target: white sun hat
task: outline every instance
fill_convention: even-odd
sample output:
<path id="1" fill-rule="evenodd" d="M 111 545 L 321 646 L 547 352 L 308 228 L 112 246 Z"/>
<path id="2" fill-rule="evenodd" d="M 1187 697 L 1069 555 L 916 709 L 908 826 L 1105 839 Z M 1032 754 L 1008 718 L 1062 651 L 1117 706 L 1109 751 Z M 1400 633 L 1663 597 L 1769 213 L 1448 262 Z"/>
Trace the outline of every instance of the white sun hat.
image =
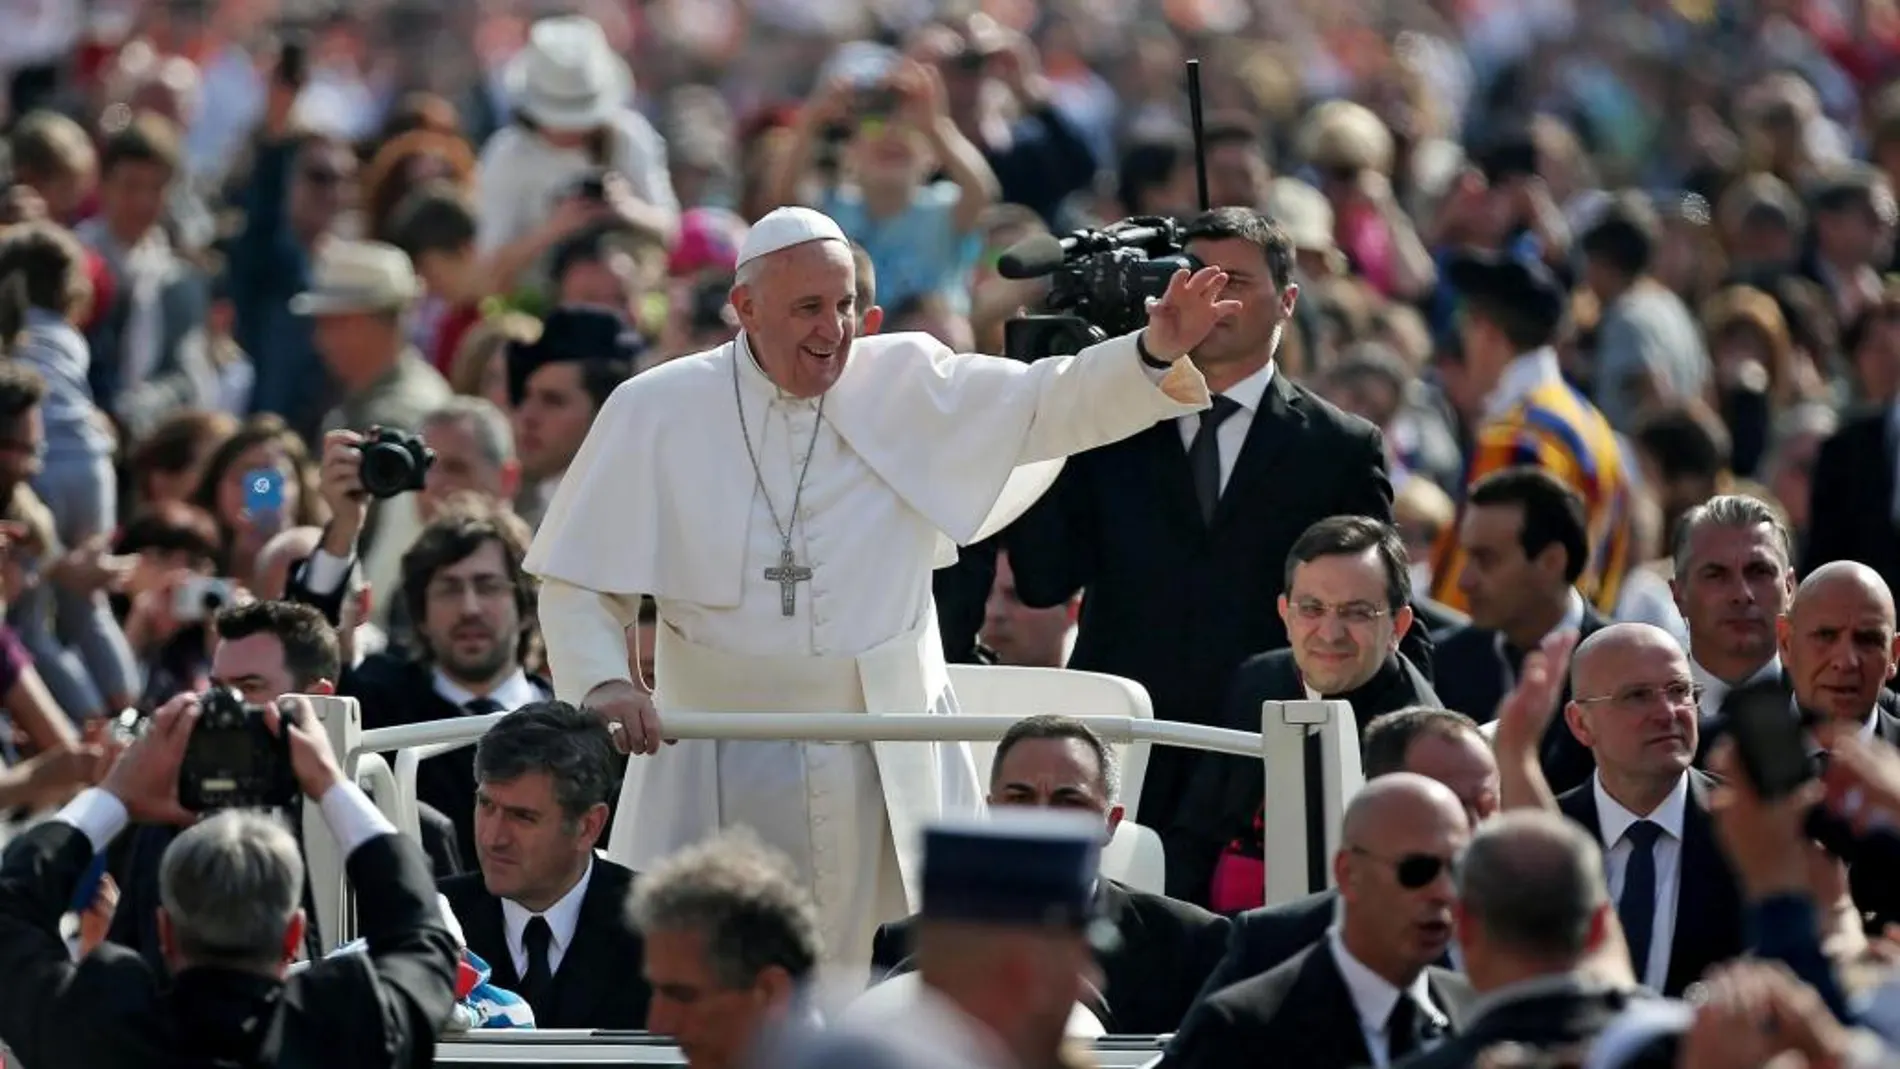
<path id="1" fill-rule="evenodd" d="M 527 44 L 510 63 L 505 75 L 505 89 L 512 104 L 537 125 L 550 131 L 571 133 L 591 130 L 609 122 L 627 105 L 633 84 L 629 66 L 613 49 L 600 25 L 583 15 L 542 18 L 532 26 Z"/>

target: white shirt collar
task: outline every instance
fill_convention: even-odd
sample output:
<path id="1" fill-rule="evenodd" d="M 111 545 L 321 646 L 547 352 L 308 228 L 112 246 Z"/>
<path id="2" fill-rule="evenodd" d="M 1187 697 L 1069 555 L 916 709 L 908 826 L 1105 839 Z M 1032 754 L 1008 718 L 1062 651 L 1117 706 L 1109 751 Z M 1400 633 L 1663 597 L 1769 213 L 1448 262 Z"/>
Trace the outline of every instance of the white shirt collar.
<path id="1" fill-rule="evenodd" d="M 1336 922 L 1328 930 L 1328 945 L 1337 967 L 1350 993 L 1360 1020 L 1369 1030 L 1383 1031 L 1402 993 L 1400 989 L 1356 959 L 1344 945 L 1340 924 Z M 1404 990 L 1417 1004 L 1421 1012 L 1441 1026 L 1448 1021 L 1431 1002 L 1428 970 L 1422 970 Z"/>
<path id="2" fill-rule="evenodd" d="M 1563 382 L 1562 373 L 1555 350 L 1547 346 L 1518 356 L 1507 365 L 1498 383 L 1486 400 L 1483 413 L 1487 420 L 1499 418 L 1535 389 L 1543 385 Z"/>
<path id="3" fill-rule="evenodd" d="M 1704 717 L 1712 716 L 1720 711 L 1721 703 L 1732 688 L 1730 684 L 1715 676 L 1691 656 L 1690 661 L 1692 680 L 1702 688 L 1701 713 Z M 1738 686 L 1746 686 L 1774 679 L 1779 677 L 1781 666 L 1777 652 Z"/>
<path id="4" fill-rule="evenodd" d="M 513 674 L 505 679 L 486 696 L 501 706 L 503 711 L 511 711 L 533 702 L 541 700 L 542 696 L 528 679 L 523 669 L 517 667 Z M 434 672 L 434 688 L 437 694 L 445 700 L 461 708 L 480 697 L 447 677 L 438 667 Z"/>
<path id="5" fill-rule="evenodd" d="M 1271 382 L 1276 370 L 1276 361 L 1270 359 L 1262 368 L 1235 383 L 1221 394 L 1237 403 L 1251 414 L 1257 413 L 1263 402 L 1265 393 Z"/>
<path id="6" fill-rule="evenodd" d="M 1632 813 L 1609 795 L 1605 789 L 1599 772 L 1592 776 L 1592 787 L 1595 797 L 1602 840 L 1606 852 L 1620 841 L 1631 825 L 1645 819 L 1660 826 L 1665 833 L 1678 842 L 1683 839 L 1689 777 L 1686 771 L 1680 775 L 1674 788 L 1652 812 L 1646 815 Z"/>
<path id="7" fill-rule="evenodd" d="M 538 915 L 544 918 L 551 931 L 549 954 L 549 971 L 557 969 L 560 960 L 571 943 L 578 923 L 578 918 L 591 878 L 594 858 L 590 852 L 587 866 L 580 878 L 570 890 L 546 910 Z M 525 961 L 524 933 L 529 920 L 536 915 L 512 899 L 502 898 L 501 902 L 504 919 L 505 934 L 511 954 Z"/>

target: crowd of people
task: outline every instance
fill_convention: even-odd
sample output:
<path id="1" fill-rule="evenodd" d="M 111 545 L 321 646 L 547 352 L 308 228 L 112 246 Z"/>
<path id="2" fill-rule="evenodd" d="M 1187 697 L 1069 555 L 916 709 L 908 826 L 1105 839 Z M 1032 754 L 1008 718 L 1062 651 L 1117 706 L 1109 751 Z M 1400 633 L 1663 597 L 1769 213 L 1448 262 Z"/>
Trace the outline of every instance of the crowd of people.
<path id="1" fill-rule="evenodd" d="M 701 1069 L 849 1061 L 1044 1069 L 1084 1058 L 1065 1034 L 1167 1035 L 1166 1066 L 1832 1065 L 1900 1062 L 1900 702 L 1894 589 L 1900 588 L 1900 12 L 1881 0 L 1077 4 L 415 4 L 307 12 L 251 2 L 49 5 L 0 54 L 7 78 L 0 242 L 0 801 L 11 814 L 0 908 L 0 1043 L 29 1065 L 425 1063 L 445 1026 L 653 1030 Z M 1258 731 L 1264 703 L 1335 698 L 1353 709 L 1364 772 L 1310 898 L 1265 901 L 1275 793 L 1259 761 L 1156 746 L 1127 798 L 1115 749 L 1067 716 L 1022 719 L 980 769 L 965 744 L 673 740 L 668 711 L 962 713 L 947 664 L 1089 670 L 1138 683 L 1160 719 Z M 270 708 L 302 790 L 344 847 L 365 943 L 342 955 L 316 923 L 298 839 L 267 818 L 180 812 L 175 780 L 209 688 Z M 1139 329 L 1033 363 L 1003 359 L 1008 324 L 1052 295 L 1052 280 L 1003 277 L 1010 247 L 1131 217 L 1169 217 L 1192 264 L 1126 313 Z M 395 834 L 290 695 L 354 697 L 366 728 L 495 715 L 480 743 L 420 763 L 418 843 Z M 1761 692 L 1786 708 L 1803 784 L 1767 783 L 1736 706 Z M 1126 817 L 1160 838 L 1165 872 L 1139 887 L 1099 858 Z M 841 1013 L 811 994 L 834 971 L 875 992 Z M 1181 72 L 1202 59 L 1199 155 Z"/>

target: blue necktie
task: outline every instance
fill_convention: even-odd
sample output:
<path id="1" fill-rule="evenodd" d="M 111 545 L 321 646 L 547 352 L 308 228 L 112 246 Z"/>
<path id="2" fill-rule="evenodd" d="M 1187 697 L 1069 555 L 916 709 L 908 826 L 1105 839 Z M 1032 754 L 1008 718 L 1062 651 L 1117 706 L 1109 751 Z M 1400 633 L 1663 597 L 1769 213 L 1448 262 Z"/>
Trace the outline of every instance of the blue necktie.
<path id="1" fill-rule="evenodd" d="M 1624 832 L 1624 838 L 1631 846 L 1617 909 L 1626 937 L 1632 967 L 1639 981 L 1645 982 L 1654 930 L 1656 907 L 1656 870 L 1654 848 L 1664 829 L 1649 820 L 1639 820 Z"/>

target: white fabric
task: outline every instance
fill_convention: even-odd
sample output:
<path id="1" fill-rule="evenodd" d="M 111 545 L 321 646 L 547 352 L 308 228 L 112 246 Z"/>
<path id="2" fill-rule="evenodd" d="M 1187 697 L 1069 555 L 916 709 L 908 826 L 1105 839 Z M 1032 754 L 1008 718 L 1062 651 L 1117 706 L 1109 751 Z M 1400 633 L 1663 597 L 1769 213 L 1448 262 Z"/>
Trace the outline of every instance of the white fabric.
<path id="1" fill-rule="evenodd" d="M 327 790 L 319 802 L 325 822 L 337 839 L 343 857 L 347 858 L 361 845 L 379 836 L 397 834 L 397 829 L 358 786 L 346 781 L 340 781 Z"/>
<path id="2" fill-rule="evenodd" d="M 433 686 L 437 695 L 454 705 L 465 710 L 467 705 L 478 698 L 485 697 L 497 703 L 503 712 L 511 712 L 523 706 L 543 699 L 544 695 L 528 678 L 524 670 L 518 667 L 485 695 L 479 695 L 450 679 L 437 667 L 433 674 Z"/>
<path id="3" fill-rule="evenodd" d="M 819 241 L 832 241 L 848 245 L 848 239 L 837 223 L 827 215 L 807 207 L 789 206 L 773 210 L 749 228 L 737 254 L 736 266 L 742 266 L 763 256 L 799 245 Z"/>
<path id="4" fill-rule="evenodd" d="M 129 815 L 124 805 L 116 796 L 101 788 L 92 787 L 84 790 L 58 812 L 54 818 L 73 826 L 87 836 L 96 854 L 104 850 L 129 823 Z"/>
<path id="5" fill-rule="evenodd" d="M 1376 1069 L 1386 1069 L 1390 1064 L 1387 1023 L 1402 994 L 1417 1003 L 1421 1024 L 1428 1020 L 1436 1022 L 1441 1030 L 1449 1024 L 1449 1018 L 1431 1002 L 1428 972 L 1423 971 L 1402 991 L 1355 958 L 1344 944 L 1339 925 L 1335 924 L 1328 931 L 1328 948 L 1353 1000 L 1360 1029 Z M 1420 1043 L 1420 1050 L 1429 1049 L 1430 1043 Z"/>
<path id="6" fill-rule="evenodd" d="M 482 149 L 477 171 L 478 251 L 484 255 L 525 236 L 547 219 L 554 205 L 584 177 L 604 165 L 581 150 L 557 148 L 519 124 L 509 124 L 493 135 Z M 611 158 L 603 163 L 625 177 L 636 198 L 677 218 L 679 203 L 671 182 L 665 142 L 650 123 L 635 110 L 623 109 L 608 125 L 612 143 Z"/>
<path id="7" fill-rule="evenodd" d="M 659 710 L 955 713 L 931 604 L 930 569 L 955 560 L 954 542 L 971 542 L 1021 513 L 1059 469 L 1045 462 L 1116 440 L 1205 404 L 1205 383 L 1186 360 L 1166 373 L 1196 404 L 1171 401 L 1143 369 L 1132 336 L 1034 365 L 952 353 L 924 335 L 904 334 L 859 340 L 819 419 L 814 403 L 780 396 L 739 342 L 661 366 L 622 385 L 603 409 L 558 490 L 526 562 L 543 581 L 540 616 L 559 697 L 578 703 L 599 683 L 630 678 L 624 635 L 643 593 L 657 597 L 660 617 L 655 669 Z M 923 822 L 980 805 L 981 789 L 967 746 L 913 743 L 861 746 L 686 741 L 630 763 L 622 798 L 609 856 L 637 870 L 723 826 L 747 823 L 801 866 L 816 897 L 833 961 L 866 965 L 875 925 L 915 910 Z M 815 425 L 818 442 L 794 530 L 793 553 L 814 575 L 798 587 L 793 617 L 782 616 L 779 586 L 762 575 L 778 559 L 781 540 L 765 502 L 786 518 Z M 765 486 L 757 489 L 732 390 L 736 367 Z"/>
<path id="8" fill-rule="evenodd" d="M 1655 869 L 1655 912 L 1648 962 L 1636 964 L 1639 979 L 1649 989 L 1660 992 L 1665 986 L 1676 922 L 1680 884 L 1681 848 L 1688 794 L 1688 776 L 1685 771 L 1670 794 L 1648 815 L 1633 814 L 1609 795 L 1604 788 L 1600 774 L 1591 777 L 1604 851 L 1610 902 L 1620 902 L 1633 845 L 1624 836 L 1631 825 L 1644 818 L 1660 826 L 1664 832 L 1652 845 Z"/>
<path id="9" fill-rule="evenodd" d="M 1561 368 L 1554 348 L 1544 347 L 1516 357 L 1506 367 L 1497 385 L 1487 397 L 1484 406 L 1484 418 L 1486 422 L 1500 419 L 1531 392 L 1542 385 L 1563 382 Z"/>
<path id="10" fill-rule="evenodd" d="M 1693 681 L 1703 689 L 1699 703 L 1699 715 L 1705 721 L 1719 714 L 1723 702 L 1730 691 L 1734 688 L 1711 673 L 1691 657 L 1691 673 Z M 1781 668 L 1778 654 L 1775 654 L 1743 682 L 1745 686 L 1778 678 Z"/>
<path id="11" fill-rule="evenodd" d="M 1275 372 L 1276 362 L 1270 360 L 1263 368 L 1225 390 L 1223 395 L 1238 403 L 1239 407 L 1226 418 L 1216 430 L 1216 446 L 1218 451 L 1220 487 L 1224 491 Z M 1180 417 L 1176 422 L 1184 447 L 1190 447 L 1200 427 L 1201 417 L 1198 413 Z"/>
<path id="12" fill-rule="evenodd" d="M 590 853 L 587 868 L 572 888 L 546 910 L 537 914 L 511 899 L 501 898 L 506 944 L 514 965 L 516 977 L 525 976 L 528 970 L 528 956 L 524 938 L 526 926 L 532 917 L 541 916 L 548 924 L 551 934 L 547 962 L 550 977 L 557 972 L 576 931 L 580 912 L 594 869 Z"/>

